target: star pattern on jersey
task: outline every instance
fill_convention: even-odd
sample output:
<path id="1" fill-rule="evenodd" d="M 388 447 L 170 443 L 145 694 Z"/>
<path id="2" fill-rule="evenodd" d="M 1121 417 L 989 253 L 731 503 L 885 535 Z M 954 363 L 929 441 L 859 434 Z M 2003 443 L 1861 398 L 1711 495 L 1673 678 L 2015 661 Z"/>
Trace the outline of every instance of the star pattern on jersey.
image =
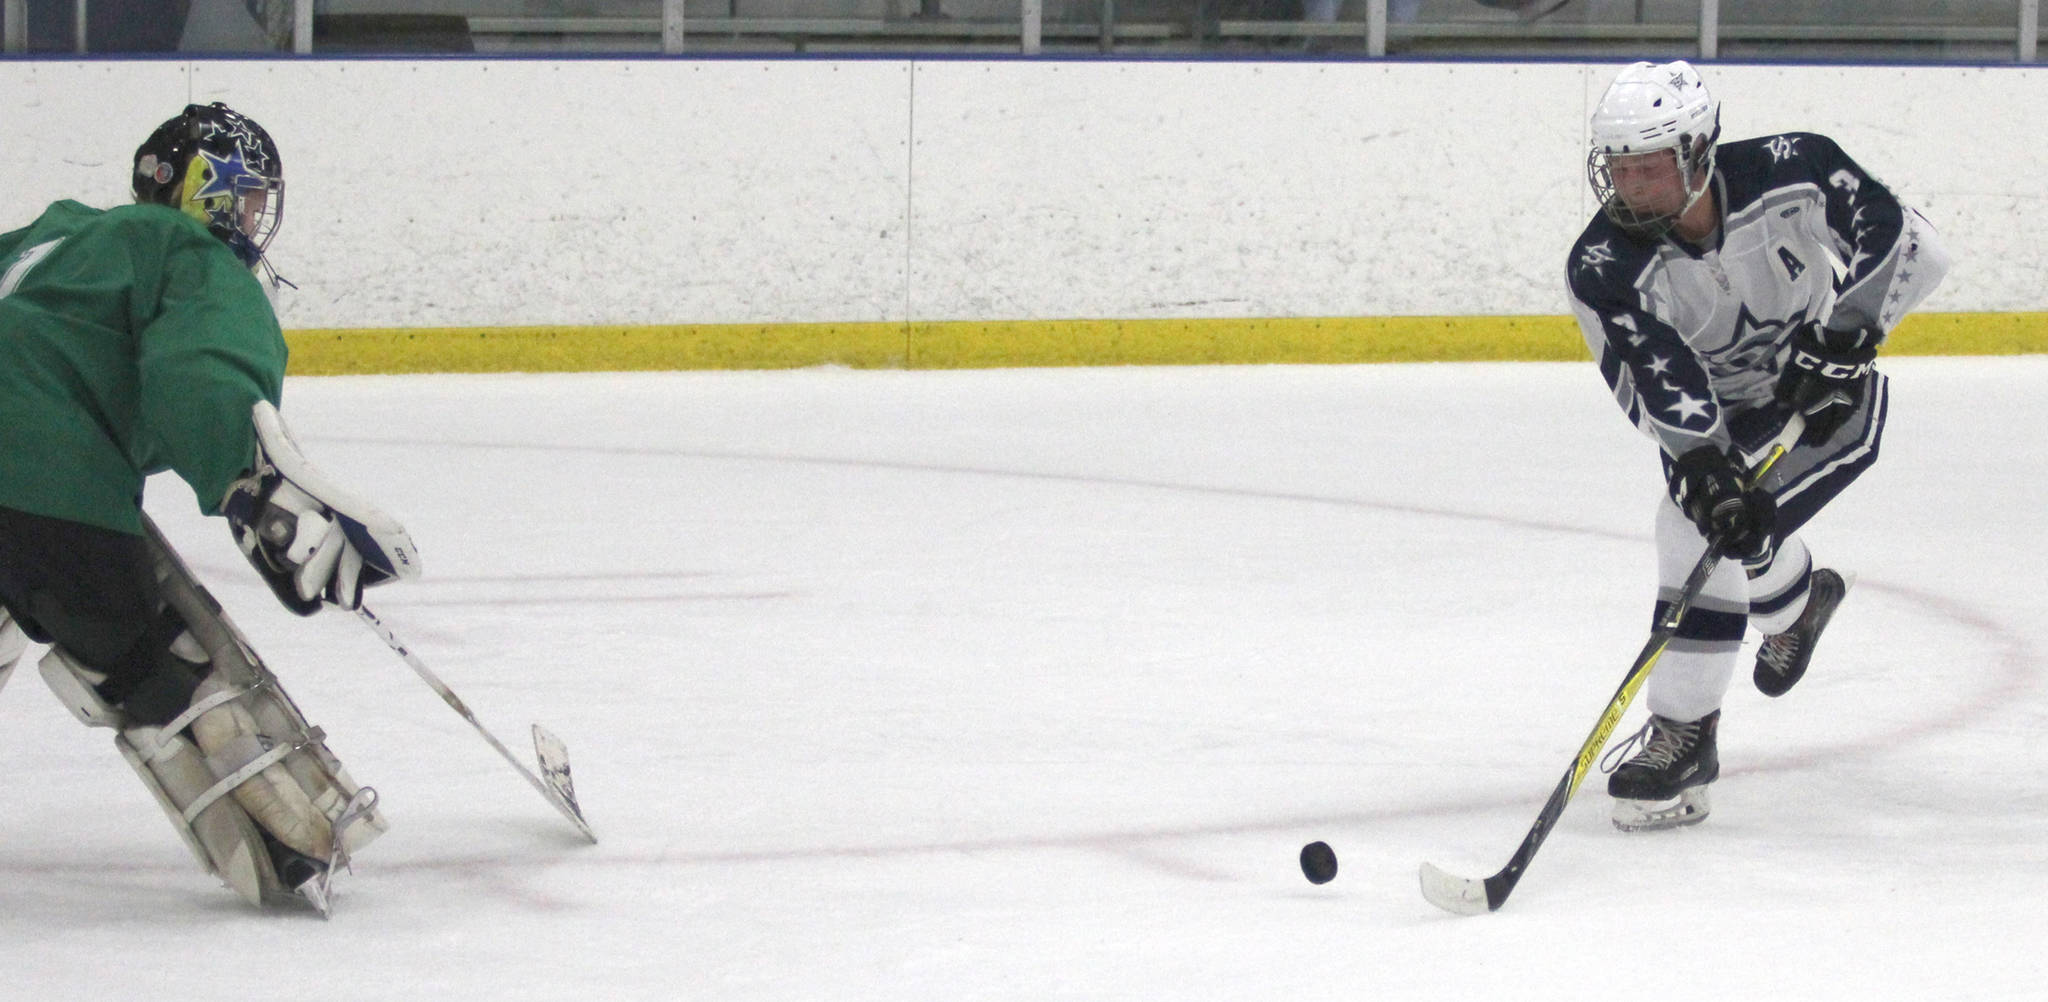
<path id="1" fill-rule="evenodd" d="M 1718 403 L 1705 383 L 1705 373 L 1697 364 L 1678 366 L 1681 356 L 1670 351 L 1644 347 L 1652 340 L 1647 336 L 1639 333 L 1627 339 L 1631 348 L 1642 349 L 1632 353 L 1638 394 L 1645 409 L 1660 416 L 1662 422 L 1690 432 L 1704 433 L 1712 430 L 1719 420 Z"/>
<path id="2" fill-rule="evenodd" d="M 1886 297 L 1884 305 L 1880 312 L 1879 321 L 1887 329 L 1895 326 L 1902 314 L 1906 295 L 1905 286 L 1910 282 L 1911 272 L 1901 271 L 1897 281 Z"/>
<path id="3" fill-rule="evenodd" d="M 1610 246 L 1612 240 L 1604 240 L 1597 244 L 1585 245 L 1578 262 L 1581 271 L 1591 269 L 1598 277 L 1605 278 L 1604 265 L 1618 260 Z"/>
<path id="4" fill-rule="evenodd" d="M 1676 394 L 1676 402 L 1663 408 L 1678 415 L 1676 423 L 1682 427 L 1689 425 L 1695 418 L 1700 419 L 1707 428 L 1712 426 L 1714 412 L 1711 399 L 1703 399 L 1694 397 L 1679 389 Z"/>
<path id="5" fill-rule="evenodd" d="M 1782 135 L 1774 137 L 1765 144 L 1765 149 L 1772 155 L 1774 163 L 1780 163 L 1796 154 L 1798 139 Z"/>
<path id="6" fill-rule="evenodd" d="M 1802 308 L 1784 320 L 1760 319 L 1753 313 L 1745 302 L 1740 305 L 1732 343 L 1739 343 L 1746 340 L 1753 340 L 1758 334 L 1775 340 L 1787 330 L 1801 326 L 1806 321 L 1806 310 Z"/>
<path id="7" fill-rule="evenodd" d="M 1896 325 L 1900 318 L 1903 295 L 1902 291 L 1913 279 L 1914 272 L 1901 266 L 1893 290 L 1880 314 L 1880 322 L 1887 329 Z M 1917 263 L 1920 249 L 1918 240 L 1909 229 L 1906 245 L 1900 252 L 1901 265 Z"/>

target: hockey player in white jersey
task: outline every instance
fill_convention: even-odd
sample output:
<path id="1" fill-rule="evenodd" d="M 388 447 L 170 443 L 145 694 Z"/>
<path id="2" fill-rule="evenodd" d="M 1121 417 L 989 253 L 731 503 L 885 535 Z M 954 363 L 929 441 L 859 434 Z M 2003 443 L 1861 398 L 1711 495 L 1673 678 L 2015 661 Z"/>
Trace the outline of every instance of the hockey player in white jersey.
<path id="1" fill-rule="evenodd" d="M 1628 756 L 1609 776 L 1616 826 L 1633 831 L 1699 822 L 1710 810 L 1705 791 L 1719 773 L 1715 730 L 1749 628 L 1763 637 L 1753 668 L 1754 684 L 1768 696 L 1782 695 L 1799 681 L 1851 578 L 1815 563 L 1798 530 L 1875 460 L 1887 414 L 1887 383 L 1873 363 L 1886 334 L 1939 283 L 1949 264 L 1931 226 L 1823 135 L 1794 133 L 1720 143 L 1720 107 L 1693 66 L 1679 62 L 1634 64 L 1620 71 L 1590 118 L 1589 182 L 1604 205 L 1571 249 L 1566 276 L 1577 321 L 1621 409 L 1661 447 L 1669 489 L 1655 516 L 1661 612 L 1713 538 L 1729 552 L 1689 609 L 1646 687 L 1650 723 L 1609 758 Z M 1760 484 L 1745 490 L 1745 457 L 1778 435 L 1794 412 L 1805 415 L 1805 432 Z"/>

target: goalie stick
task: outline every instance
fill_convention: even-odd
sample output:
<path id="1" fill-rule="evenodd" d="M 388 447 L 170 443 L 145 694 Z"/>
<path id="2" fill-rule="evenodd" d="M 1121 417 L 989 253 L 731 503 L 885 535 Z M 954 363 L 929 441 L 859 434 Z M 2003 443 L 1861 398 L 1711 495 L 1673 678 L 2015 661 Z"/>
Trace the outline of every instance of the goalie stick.
<path id="1" fill-rule="evenodd" d="M 540 774 L 531 770 L 482 724 L 462 700 L 404 644 L 368 606 L 364 605 L 356 610 L 358 617 L 452 708 L 462 716 L 512 766 L 593 844 L 599 841 L 580 811 L 575 795 L 566 748 L 558 738 L 536 723 L 531 728 Z"/>
<path id="2" fill-rule="evenodd" d="M 1712 539 L 1688 577 L 1678 597 L 1654 625 L 1649 639 L 1607 705 L 1507 865 L 1484 880 L 1456 876 L 1425 860 L 1419 874 L 1422 894 L 1431 904 L 1458 915 L 1480 915 L 1500 909 L 1567 806 L 1677 630 L 1677 626 L 1723 557 L 1723 543 Z M 1766 445 L 1763 455 L 1752 464 L 1747 486 L 1755 486 L 1798 439 L 1805 427 L 1804 415 L 1794 414 L 1777 437 Z"/>

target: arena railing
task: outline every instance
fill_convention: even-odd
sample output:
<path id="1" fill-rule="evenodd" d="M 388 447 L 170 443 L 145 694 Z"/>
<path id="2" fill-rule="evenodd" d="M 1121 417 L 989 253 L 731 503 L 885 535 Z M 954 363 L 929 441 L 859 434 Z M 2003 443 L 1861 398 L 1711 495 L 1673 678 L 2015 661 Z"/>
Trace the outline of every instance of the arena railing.
<path id="1" fill-rule="evenodd" d="M 1078 49 L 1114 52 L 1130 48 L 1203 50 L 1239 44 L 1310 53 L 1334 51 L 1371 57 L 1413 53 L 1492 55 L 1610 53 L 1615 44 L 1650 44 L 1677 54 L 1710 59 L 1722 56 L 1729 45 L 1778 46 L 1793 57 L 1831 44 L 1908 57 L 1918 45 L 1975 46 L 1986 52 L 2006 51 L 2016 62 L 2035 62 L 2039 49 L 2041 0 L 2015 0 L 2009 23 L 1724 24 L 1721 0 L 1698 0 L 1696 22 L 1643 21 L 1643 0 L 1636 0 L 1634 21 L 1522 21 L 1510 16 L 1390 23 L 1389 0 L 1364 0 L 1362 19 L 1333 21 L 1228 17 L 1227 0 L 1189 0 L 1187 16 L 1178 19 L 1118 20 L 1116 0 L 1100 0 L 1095 19 L 1046 19 L 1044 0 L 1020 0 L 1015 18 L 864 17 L 685 17 L 684 0 L 661 0 L 658 16 L 468 16 L 455 18 L 465 51 L 545 51 L 553 49 L 631 53 L 874 50 L 1042 52 Z M 304 54 L 319 51 L 376 51 L 376 35 L 341 30 L 347 16 L 315 15 L 313 0 L 254 0 L 279 50 Z M 5 53 L 28 53 L 28 0 L 0 0 Z M 88 0 L 74 0 L 74 52 L 85 53 Z"/>

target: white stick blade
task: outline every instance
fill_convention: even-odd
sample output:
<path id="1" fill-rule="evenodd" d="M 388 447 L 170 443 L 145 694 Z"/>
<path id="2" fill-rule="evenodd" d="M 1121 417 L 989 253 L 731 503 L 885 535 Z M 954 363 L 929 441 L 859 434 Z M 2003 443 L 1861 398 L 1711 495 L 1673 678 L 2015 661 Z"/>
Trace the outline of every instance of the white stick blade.
<path id="1" fill-rule="evenodd" d="M 1448 912 L 1461 915 L 1483 915 L 1490 911 L 1486 889 L 1483 881 L 1453 875 L 1426 861 L 1420 868 L 1420 883 L 1423 896 L 1431 903 Z"/>
<path id="2" fill-rule="evenodd" d="M 533 724 L 531 728 L 537 758 L 541 767 L 540 780 L 551 802 L 594 844 L 598 841 L 594 832 L 582 816 L 575 792 L 566 747 L 557 737 L 538 724 Z"/>
<path id="3" fill-rule="evenodd" d="M 551 788 L 572 804 L 576 803 L 566 747 L 557 737 L 537 723 L 531 727 L 537 758 L 542 767 L 542 775 Z"/>

